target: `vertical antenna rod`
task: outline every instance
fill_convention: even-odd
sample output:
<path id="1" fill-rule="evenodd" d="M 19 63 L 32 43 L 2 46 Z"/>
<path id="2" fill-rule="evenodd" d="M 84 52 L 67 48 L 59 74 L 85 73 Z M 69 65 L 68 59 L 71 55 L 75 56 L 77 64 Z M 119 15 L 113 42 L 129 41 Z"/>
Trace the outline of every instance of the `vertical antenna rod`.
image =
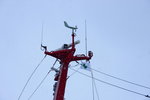
<path id="1" fill-rule="evenodd" d="M 87 57 L 87 24 L 85 19 L 85 53 Z"/>
<path id="2" fill-rule="evenodd" d="M 44 26 L 42 22 L 42 26 L 41 35 L 41 46 L 43 43 L 43 26 Z"/>
<path id="3" fill-rule="evenodd" d="M 44 50 L 43 46 L 44 48 L 43 43 L 43 34 L 44 22 L 42 22 L 42 26 L 41 35 L 41 48 L 40 48 L 43 52 Z"/>

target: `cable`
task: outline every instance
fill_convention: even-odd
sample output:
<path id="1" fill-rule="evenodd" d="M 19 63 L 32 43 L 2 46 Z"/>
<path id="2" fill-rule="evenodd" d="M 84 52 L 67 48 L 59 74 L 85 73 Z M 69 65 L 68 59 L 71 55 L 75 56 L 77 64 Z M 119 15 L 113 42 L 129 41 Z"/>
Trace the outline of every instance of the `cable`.
<path id="1" fill-rule="evenodd" d="M 24 91 L 27 86 L 33 75 L 36 71 L 40 65 L 46 57 L 46 54 L 44 57 L 39 63 L 33 71 L 25 84 L 18 98 L 18 100 L 20 100 L 21 97 Z"/>
<path id="2" fill-rule="evenodd" d="M 71 74 L 68 76 L 67 80 L 77 72 L 80 68 L 78 68 L 77 71 L 75 71 Z"/>
<path id="3" fill-rule="evenodd" d="M 144 86 L 130 81 L 128 81 L 124 79 L 119 78 L 115 76 L 113 76 L 109 74 L 105 73 L 101 71 L 96 70 L 92 68 L 91 67 L 92 70 L 104 75 L 114 78 L 121 81 L 135 85 L 141 87 L 148 89 L 150 89 L 150 87 Z"/>
<path id="4" fill-rule="evenodd" d="M 94 79 L 102 83 L 104 83 L 111 86 L 124 90 L 135 94 L 140 95 L 145 97 L 150 98 L 150 96 L 148 95 L 143 94 L 135 91 L 124 88 L 110 83 L 104 81 L 96 78 L 94 77 L 93 76 Z M 92 77 L 88 75 L 78 71 L 74 69 L 70 68 L 71 70 L 75 70 L 76 71 L 82 75 L 86 76 L 87 77 L 91 78 Z"/>
<path id="5" fill-rule="evenodd" d="M 92 79 L 95 89 L 98 100 L 100 100 L 99 97 L 99 95 L 96 85 L 94 78 L 94 75 L 92 69 L 91 71 Z"/>
<path id="6" fill-rule="evenodd" d="M 94 82 L 92 70 L 91 71 L 92 84 L 92 88 L 93 100 L 94 100 L 94 95 L 95 97 L 94 93 L 95 95 L 94 90 Z"/>
<path id="7" fill-rule="evenodd" d="M 96 92 L 96 93 L 98 100 L 101 100 L 99 99 L 99 95 L 96 85 L 95 80 L 93 80 Z"/>
<path id="8" fill-rule="evenodd" d="M 71 74 L 68 76 L 67 80 L 79 70 L 81 68 L 78 68 L 77 71 L 75 71 Z M 75 67 L 79 65 L 79 63 L 77 63 L 77 64 L 73 66 L 68 66 L 71 67 Z"/>
<path id="9" fill-rule="evenodd" d="M 28 100 L 30 100 L 35 93 L 39 88 L 45 80 L 49 74 L 52 70 L 52 69 L 55 65 L 58 60 L 57 58 L 56 60 L 48 72 L 40 83 L 33 92 L 29 97 Z"/>
<path id="10" fill-rule="evenodd" d="M 77 64 L 73 66 L 68 66 L 71 67 L 75 67 L 79 65 L 79 63 L 77 63 Z"/>
<path id="11" fill-rule="evenodd" d="M 39 88 L 45 80 L 49 74 L 52 70 L 49 70 L 49 71 L 40 83 L 34 91 L 29 97 L 28 100 L 30 100 L 35 93 Z"/>

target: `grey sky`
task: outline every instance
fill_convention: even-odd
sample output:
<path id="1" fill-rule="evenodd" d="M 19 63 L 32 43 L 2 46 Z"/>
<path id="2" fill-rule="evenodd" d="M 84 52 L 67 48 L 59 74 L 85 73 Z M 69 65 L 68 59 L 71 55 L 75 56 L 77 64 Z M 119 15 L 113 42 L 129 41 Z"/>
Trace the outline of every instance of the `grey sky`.
<path id="1" fill-rule="evenodd" d="M 40 48 L 41 36 L 42 22 L 44 22 L 44 39 L 43 43 L 48 46 L 49 51 L 57 49 L 64 43 L 71 43 L 71 31 L 63 26 L 63 21 L 67 21 L 71 25 L 78 25 L 77 37 L 74 39 L 82 41 L 77 47 L 77 53 L 85 53 L 84 30 L 84 21 L 87 20 L 88 42 L 88 49 L 94 51 L 94 56 L 91 62 L 91 66 L 94 68 L 118 77 L 144 85 L 148 86 L 150 87 L 149 73 L 150 59 L 150 21 L 150 0 L 0 0 L 0 39 L 1 49 L 0 56 L 1 66 L 0 75 L 1 79 L 0 86 L 0 100 L 17 100 L 20 92 L 29 76 L 44 55 Z M 65 96 L 66 100 L 92 100 L 91 79 L 76 73 L 67 81 L 66 94 Z M 96 81 L 101 100 L 148 100 L 147 98 L 121 90 Z M 55 59 L 51 57 L 47 57 L 38 70 L 29 84 L 20 100 L 26 100 L 48 71 Z M 54 72 L 52 72 L 36 93 L 31 100 L 53 100 L 52 91 Z M 139 92 L 150 95 L 150 90 L 131 85 L 115 80 L 94 72 L 94 76 L 105 81 Z M 82 72 L 90 75 L 89 71 L 79 70 Z M 69 70 L 69 74 L 74 71 Z M 75 63 L 71 64 L 75 66 Z M 55 65 L 59 67 L 59 64 Z"/>

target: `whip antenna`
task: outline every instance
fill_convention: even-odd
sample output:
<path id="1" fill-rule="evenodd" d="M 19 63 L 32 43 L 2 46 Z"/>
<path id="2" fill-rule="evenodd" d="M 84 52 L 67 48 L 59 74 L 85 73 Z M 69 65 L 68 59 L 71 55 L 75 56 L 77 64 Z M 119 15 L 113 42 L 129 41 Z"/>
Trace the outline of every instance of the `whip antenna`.
<path id="1" fill-rule="evenodd" d="M 85 53 L 87 57 L 87 24 L 85 19 Z"/>
<path id="2" fill-rule="evenodd" d="M 41 34 L 41 48 L 39 48 L 43 51 L 44 51 L 43 46 L 43 31 L 44 23 L 42 23 L 42 27 Z"/>
<path id="3" fill-rule="evenodd" d="M 42 22 L 42 26 L 41 35 L 41 46 L 43 43 L 43 26 L 44 26 Z"/>

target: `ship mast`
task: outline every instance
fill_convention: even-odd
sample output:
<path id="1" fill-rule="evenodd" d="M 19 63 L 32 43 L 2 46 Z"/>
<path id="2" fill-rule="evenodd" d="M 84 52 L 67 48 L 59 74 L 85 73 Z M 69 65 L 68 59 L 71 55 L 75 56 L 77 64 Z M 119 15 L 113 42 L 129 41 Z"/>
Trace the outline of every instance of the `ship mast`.
<path id="1" fill-rule="evenodd" d="M 45 54 L 50 56 L 55 57 L 55 58 L 60 60 L 60 63 L 61 65 L 59 70 L 54 68 L 52 69 L 55 70 L 56 74 L 54 80 L 55 80 L 54 89 L 53 88 L 54 92 L 54 99 L 52 100 L 64 100 L 65 89 L 66 85 L 67 78 L 68 68 L 70 66 L 68 66 L 71 61 L 88 60 L 86 61 L 90 60 L 93 55 L 94 54 L 90 51 L 89 50 L 88 56 L 86 56 L 83 54 L 79 54 L 74 56 L 74 54 L 76 50 L 75 45 L 79 43 L 79 41 L 74 42 L 76 41 L 74 41 L 75 36 L 75 32 L 77 29 L 77 27 L 70 27 L 65 21 L 64 23 L 67 28 L 73 29 L 72 30 L 72 43 L 70 44 L 63 44 L 65 45 L 61 48 L 55 51 L 50 51 L 52 52 L 46 51 L 48 50 L 44 47 L 45 48 L 45 52 L 44 52 Z"/>

